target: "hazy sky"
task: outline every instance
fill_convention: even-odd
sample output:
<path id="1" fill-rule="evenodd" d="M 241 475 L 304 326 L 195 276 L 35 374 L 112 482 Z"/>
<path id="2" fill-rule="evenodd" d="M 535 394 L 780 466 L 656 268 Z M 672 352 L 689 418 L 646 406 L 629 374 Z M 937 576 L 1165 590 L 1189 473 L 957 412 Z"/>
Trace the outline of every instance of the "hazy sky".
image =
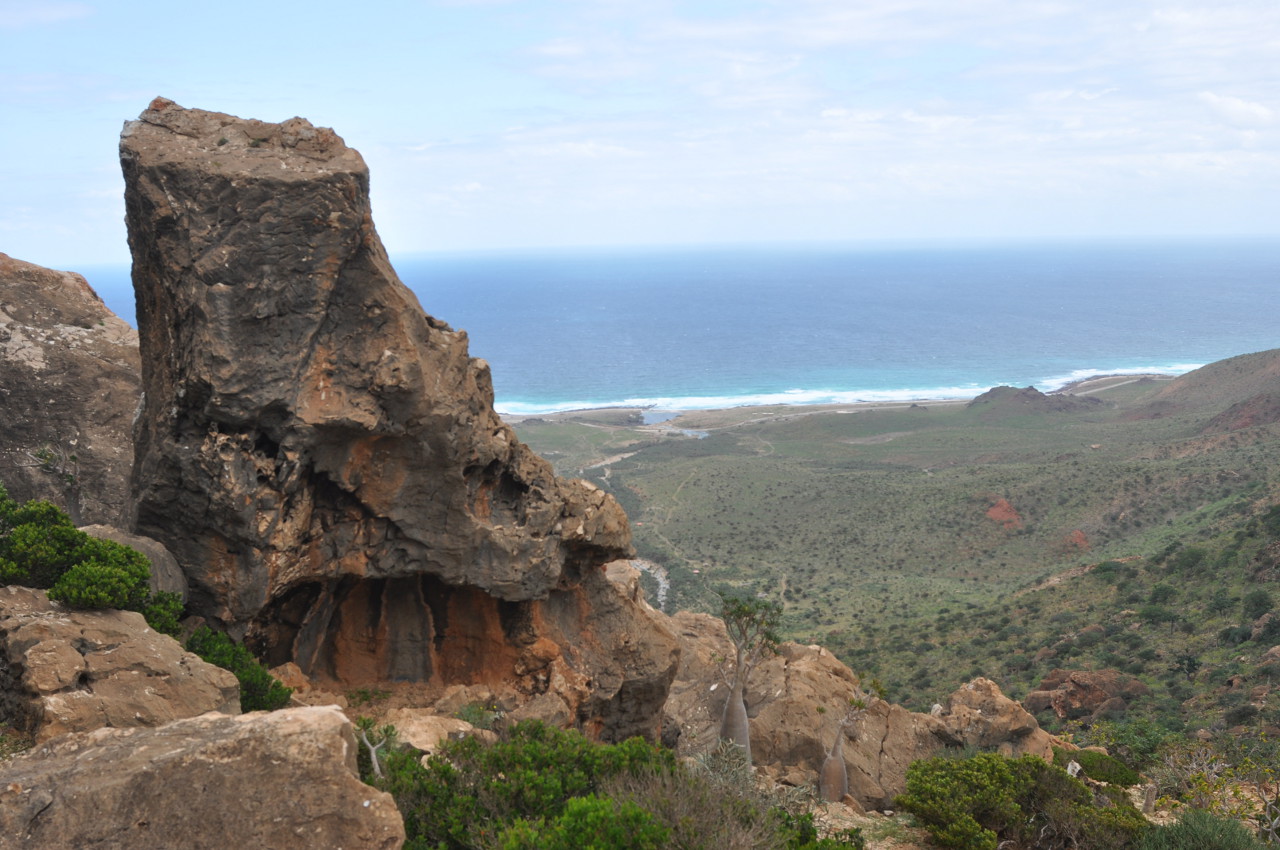
<path id="1" fill-rule="evenodd" d="M 160 94 L 188 106 L 276 121 L 299 115 L 334 128 L 371 166 L 375 221 L 391 253 L 552 245 L 1119 235 L 1280 234 L 1280 2 L 1273 0 L 432 0 L 354 3 L 221 0 L 217 3 L 0 0 L 0 252 L 54 267 L 127 260 L 117 143 L 120 127 Z"/>

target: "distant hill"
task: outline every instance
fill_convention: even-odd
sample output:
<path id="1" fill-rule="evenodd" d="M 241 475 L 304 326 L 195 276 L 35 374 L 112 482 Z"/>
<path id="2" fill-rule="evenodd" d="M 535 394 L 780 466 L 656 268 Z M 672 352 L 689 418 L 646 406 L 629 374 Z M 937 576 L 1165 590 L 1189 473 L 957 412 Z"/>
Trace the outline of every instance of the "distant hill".
<path id="1" fill-rule="evenodd" d="M 1266 408 L 1268 404 L 1260 397 L 1280 394 L 1280 348 L 1242 355 L 1215 362 L 1181 376 L 1172 381 L 1155 395 L 1149 403 L 1129 414 L 1126 418 L 1131 420 L 1157 418 L 1201 411 L 1211 416 L 1222 414 L 1225 409 L 1238 405 Z"/>

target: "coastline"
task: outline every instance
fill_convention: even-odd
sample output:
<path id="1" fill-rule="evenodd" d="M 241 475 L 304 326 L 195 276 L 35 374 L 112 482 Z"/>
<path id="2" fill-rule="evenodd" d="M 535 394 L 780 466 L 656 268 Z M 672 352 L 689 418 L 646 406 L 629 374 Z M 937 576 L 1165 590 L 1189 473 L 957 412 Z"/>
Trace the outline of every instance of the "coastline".
<path id="1" fill-rule="evenodd" d="M 573 422 L 603 426 L 627 425 L 638 429 L 667 430 L 711 430 L 761 421 L 784 421 L 806 416 L 917 408 L 950 407 L 967 404 L 991 388 L 984 388 L 964 397 L 922 398 L 910 400 L 862 401 L 822 403 L 746 404 L 727 407 L 709 407 L 671 410 L 649 405 L 619 405 L 582 408 L 543 413 L 518 414 L 500 413 L 502 419 L 511 425 L 533 421 L 560 423 Z M 1050 395 L 1090 395 L 1144 380 L 1169 382 L 1178 376 L 1159 372 L 1118 372 L 1081 377 L 1045 394 Z M 663 418 L 645 422 L 646 416 Z"/>

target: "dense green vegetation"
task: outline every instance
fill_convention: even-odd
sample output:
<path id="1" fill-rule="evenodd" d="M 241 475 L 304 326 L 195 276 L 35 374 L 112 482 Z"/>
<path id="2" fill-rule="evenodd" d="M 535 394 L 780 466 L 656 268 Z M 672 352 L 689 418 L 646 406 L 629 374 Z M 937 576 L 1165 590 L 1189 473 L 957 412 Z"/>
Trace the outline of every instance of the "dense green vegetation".
<path id="1" fill-rule="evenodd" d="M 672 753 L 635 738 L 615 745 L 596 744 L 578 734 L 527 720 L 502 731 L 494 744 L 471 737 L 451 742 L 424 762 L 417 751 L 392 747 L 362 754 L 363 775 L 370 783 L 391 793 L 405 819 L 408 850 L 431 848 L 438 850 L 578 850 L 585 847 L 600 850 L 746 847 L 785 850 L 833 850 L 866 846 L 855 830 L 836 838 L 818 839 L 811 814 L 795 801 L 778 797 L 758 786 L 736 746 L 723 747 L 696 769 L 678 763 Z M 374 771 L 372 758 L 382 762 Z"/>
<path id="2" fill-rule="evenodd" d="M 46 589 L 50 598 L 74 608 L 88 609 L 111 608 L 141 611 L 154 629 L 170 635 L 176 635 L 182 602 L 174 593 L 149 593 L 150 565 L 145 556 L 131 548 L 112 541 L 92 537 L 77 529 L 65 512 L 48 502 L 35 500 L 19 504 L 0 485 L 0 583 Z"/>
<path id="3" fill-rule="evenodd" d="M 235 642 L 227 635 L 200 625 L 187 640 L 186 648 L 208 662 L 234 673 L 239 681 L 241 710 L 245 712 L 260 710 L 272 711 L 281 708 L 288 704 L 293 691 L 271 676 L 247 648 Z"/>
<path id="4" fill-rule="evenodd" d="M 1030 755 L 1013 760 L 988 752 L 965 758 L 940 757 L 916 762 L 907 771 L 907 792 L 897 798 L 898 805 L 918 816 L 938 846 L 961 850 L 993 850 L 997 848 L 1049 850 L 1073 848 L 1080 850 L 1121 850 L 1135 847 L 1150 825 L 1117 788 L 1088 788 L 1061 768 Z"/>

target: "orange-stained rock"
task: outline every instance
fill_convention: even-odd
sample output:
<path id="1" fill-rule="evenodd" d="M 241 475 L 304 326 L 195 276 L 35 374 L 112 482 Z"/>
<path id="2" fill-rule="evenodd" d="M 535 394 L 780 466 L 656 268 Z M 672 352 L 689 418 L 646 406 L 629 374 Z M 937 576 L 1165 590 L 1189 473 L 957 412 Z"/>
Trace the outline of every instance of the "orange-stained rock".
<path id="1" fill-rule="evenodd" d="M 273 666 L 292 661 L 313 681 L 352 685 L 386 681 L 503 685 L 529 700 L 553 690 L 566 702 L 574 724 L 603 736 L 654 735 L 675 661 L 675 640 L 652 621 L 643 602 L 627 598 L 604 576 L 604 564 L 631 552 L 628 520 L 614 499 L 587 482 L 560 479 L 495 414 L 488 365 L 469 355 L 466 334 L 427 314 L 395 275 L 372 223 L 366 164 L 333 131 L 297 118 L 273 124 L 182 107 L 159 98 L 122 132 L 121 153 L 146 397 L 137 428 L 134 479 L 138 531 L 168 545 L 188 577 L 193 610 L 247 640 Z"/>

